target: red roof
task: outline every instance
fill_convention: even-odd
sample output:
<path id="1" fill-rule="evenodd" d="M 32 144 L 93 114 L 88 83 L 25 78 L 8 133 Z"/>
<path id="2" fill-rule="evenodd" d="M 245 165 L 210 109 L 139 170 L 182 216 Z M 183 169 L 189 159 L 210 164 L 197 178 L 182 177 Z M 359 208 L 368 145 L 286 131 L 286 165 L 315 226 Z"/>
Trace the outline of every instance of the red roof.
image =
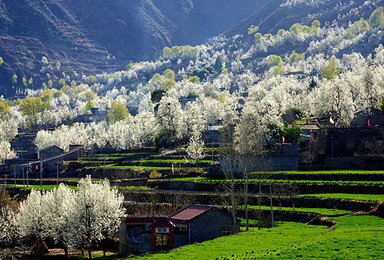
<path id="1" fill-rule="evenodd" d="M 169 217 L 173 219 L 185 220 L 189 220 L 194 218 L 203 213 L 211 209 L 212 207 L 207 206 L 195 205 L 190 205 L 176 212 L 170 216 Z"/>
<path id="2" fill-rule="evenodd" d="M 144 217 L 140 218 L 126 218 L 125 221 L 127 223 L 134 224 L 146 224 L 161 223 L 168 222 L 172 221 L 172 224 L 185 224 L 185 222 L 184 221 L 179 219 L 175 219 L 164 217 Z"/>

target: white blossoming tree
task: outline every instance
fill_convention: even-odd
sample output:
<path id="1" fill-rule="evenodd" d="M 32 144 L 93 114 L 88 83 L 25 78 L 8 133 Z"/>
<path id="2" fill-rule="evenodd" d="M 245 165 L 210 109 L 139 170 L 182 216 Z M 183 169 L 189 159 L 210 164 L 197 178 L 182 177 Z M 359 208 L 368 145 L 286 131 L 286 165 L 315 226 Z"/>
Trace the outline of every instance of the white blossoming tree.
<path id="1" fill-rule="evenodd" d="M 196 166 L 199 171 L 199 161 L 204 158 L 204 149 L 203 151 L 204 146 L 204 142 L 202 139 L 201 133 L 199 132 L 195 132 L 191 137 L 186 150 L 187 152 L 188 158 L 193 161 L 196 165 Z"/>
<path id="2" fill-rule="evenodd" d="M 11 234 L 17 234 L 22 240 L 51 238 L 58 244 L 64 247 L 65 252 L 67 255 L 69 246 L 77 248 L 87 248 L 91 259 L 91 246 L 97 244 L 108 236 L 116 234 L 120 225 L 120 220 L 124 212 L 122 206 L 123 198 L 115 189 L 111 189 L 108 179 L 98 183 L 92 183 L 90 176 L 80 180 L 77 192 L 62 184 L 56 189 L 51 191 L 41 192 L 33 189 L 27 199 L 20 204 L 19 211 L 16 215 L 9 211 L 3 211 L 0 217 L 0 222 L 2 228 L 0 231 L 0 240 L 6 242 L 12 239 Z M 14 232 L 10 234 L 6 232 L 14 230 Z"/>
<path id="3" fill-rule="evenodd" d="M 106 179 L 99 183 L 92 183 L 90 175 L 85 179 L 81 179 L 79 183 L 75 198 L 75 206 L 76 210 L 73 215 L 73 222 L 74 226 L 77 231 L 75 238 L 75 243 L 77 247 L 88 249 L 89 258 L 92 258 L 91 251 L 91 246 L 98 243 L 107 237 L 107 235 L 115 234 L 117 232 L 121 218 L 124 212 L 122 205 L 123 199 L 122 195 L 118 194 L 116 189 L 111 189 L 108 179 L 107 181 Z"/>

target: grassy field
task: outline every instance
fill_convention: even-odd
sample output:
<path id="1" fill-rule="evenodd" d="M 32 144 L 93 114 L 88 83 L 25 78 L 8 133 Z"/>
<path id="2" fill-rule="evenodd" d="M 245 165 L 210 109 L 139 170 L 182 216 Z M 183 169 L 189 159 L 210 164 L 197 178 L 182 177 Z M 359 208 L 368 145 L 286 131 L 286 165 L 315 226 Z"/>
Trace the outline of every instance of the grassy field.
<path id="1" fill-rule="evenodd" d="M 346 216 L 333 218 L 339 222 L 336 226 L 335 231 L 330 232 L 326 226 L 315 226 L 289 222 L 277 223 L 277 227 L 270 229 L 264 228 L 260 230 L 253 228 L 248 232 L 242 232 L 236 235 L 218 238 L 214 240 L 188 245 L 165 254 L 155 254 L 134 258 L 137 259 L 274 259 L 278 258 L 283 259 L 294 259 L 298 258 L 305 259 L 380 259 L 384 254 L 384 249 L 382 245 L 384 241 L 384 220 L 374 216 Z"/>
<path id="2" fill-rule="evenodd" d="M 338 215 L 340 215 L 352 213 L 352 211 L 346 210 L 335 209 L 323 208 L 309 208 L 295 207 L 295 210 L 291 207 L 282 207 L 274 206 L 273 209 L 275 211 L 279 210 L 282 211 L 292 211 L 301 212 L 316 213 L 327 216 Z M 262 204 L 261 209 L 264 210 L 269 210 L 272 208 L 269 206 L 263 206 Z M 258 209 L 258 206 L 252 205 L 248 208 L 254 209 Z"/>
<path id="3" fill-rule="evenodd" d="M 257 174 L 260 173 L 267 173 L 286 174 L 384 174 L 384 171 L 382 170 L 327 170 L 323 171 L 284 171 L 264 172 L 252 172 Z"/>
<path id="4" fill-rule="evenodd" d="M 318 183 L 325 184 L 367 184 L 380 185 L 384 185 L 384 181 L 338 181 L 316 180 L 296 180 L 274 179 L 263 179 L 260 181 L 264 182 L 281 183 L 303 183 L 314 184 Z M 175 178 L 169 179 L 167 180 L 180 181 L 191 181 L 212 182 L 227 182 L 230 180 L 224 179 L 217 179 L 209 177 L 188 177 L 184 178 Z M 261 180 L 259 179 L 249 179 L 249 182 L 258 182 Z M 236 179 L 233 181 L 238 182 L 242 182 L 245 180 L 243 179 Z M 163 179 L 166 180 L 168 179 Z"/>
<path id="5" fill-rule="evenodd" d="M 190 160 L 180 159 L 151 159 L 149 160 L 141 160 L 141 162 L 161 162 L 178 163 L 183 163 L 190 162 Z M 203 160 L 199 161 L 199 163 L 217 163 L 217 161 L 207 160 Z"/>
<path id="6" fill-rule="evenodd" d="M 325 198 L 329 198 L 348 199 L 352 200 L 369 201 L 384 201 L 384 194 L 353 194 L 335 193 L 326 193 L 322 194 L 302 194 L 297 196 L 302 197 L 310 197 Z"/>
<path id="7" fill-rule="evenodd" d="M 172 168 L 173 167 L 161 167 L 143 166 L 107 166 L 104 168 L 121 169 L 136 169 L 153 170 L 172 170 Z M 90 166 L 85 168 L 93 169 L 94 168 L 102 168 L 105 166 Z M 181 169 L 185 170 L 189 170 L 196 169 L 196 167 L 184 167 Z M 173 168 L 176 172 L 179 168 L 177 167 L 175 167 Z"/>

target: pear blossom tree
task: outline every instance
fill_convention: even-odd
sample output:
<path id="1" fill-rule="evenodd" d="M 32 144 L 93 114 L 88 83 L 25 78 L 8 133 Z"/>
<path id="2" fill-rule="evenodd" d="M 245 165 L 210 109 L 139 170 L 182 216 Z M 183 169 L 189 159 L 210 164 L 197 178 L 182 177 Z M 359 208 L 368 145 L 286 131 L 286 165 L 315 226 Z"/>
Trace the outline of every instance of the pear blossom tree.
<path id="1" fill-rule="evenodd" d="M 106 179 L 98 183 L 92 183 L 90 175 L 86 178 L 80 180 L 75 198 L 75 205 L 76 211 L 72 214 L 74 226 L 76 227 L 75 243 L 79 248 L 88 248 L 88 254 L 90 259 L 92 258 L 91 251 L 91 246 L 97 244 L 109 235 L 115 234 L 119 228 L 120 219 L 124 213 L 122 205 L 123 199 L 122 195 L 117 193 L 117 190 L 111 188 L 108 180 Z"/>
<path id="2" fill-rule="evenodd" d="M 44 237 L 48 237 L 53 238 L 54 242 L 63 246 L 64 247 L 65 255 L 68 256 L 68 247 L 74 243 L 73 238 L 78 230 L 76 230 L 72 219 L 73 215 L 76 210 L 75 205 L 75 191 L 64 184 L 60 184 L 58 188 L 51 191 L 46 192 L 43 196 L 44 196 L 44 205 L 42 205 L 43 210 L 42 227 L 44 233 Z"/>
<path id="3" fill-rule="evenodd" d="M 28 196 L 26 200 L 21 203 L 19 207 L 19 211 L 16 217 L 16 221 L 17 227 L 19 231 L 20 237 L 25 238 L 23 239 L 33 238 L 37 239 L 38 238 L 44 239 L 46 237 L 47 233 L 43 226 L 44 220 L 47 216 L 43 214 L 46 213 L 45 209 L 43 208 L 45 204 L 44 202 L 45 198 L 41 191 L 31 190 L 31 192 Z"/>
<path id="4" fill-rule="evenodd" d="M 68 251 L 68 247 L 88 249 L 89 258 L 92 258 L 90 247 L 99 243 L 108 236 L 112 236 L 116 234 L 120 223 L 120 219 L 124 213 L 122 205 L 123 199 L 122 195 L 118 193 L 116 189 L 111 189 L 108 179 L 97 183 L 93 183 L 90 176 L 80 180 L 77 191 L 71 189 L 63 184 L 51 191 L 42 191 L 32 190 L 25 201 L 20 204 L 19 211 L 15 213 L 9 209 L 2 209 L 0 217 L 0 241 L 7 243 L 12 243 L 21 238 L 23 241 L 39 238 L 43 240 L 50 237 L 56 243 L 64 247 L 67 256 Z"/>
<path id="5" fill-rule="evenodd" d="M 204 149 L 204 141 L 202 140 L 202 136 L 200 132 L 194 132 L 191 137 L 187 147 L 186 150 L 188 158 L 193 161 L 196 165 L 196 166 L 199 171 L 199 161 L 203 159 L 205 155 L 204 152 L 203 147 Z"/>
<path id="6" fill-rule="evenodd" d="M 5 206 L 0 208 L 0 242 L 8 246 L 10 246 L 18 242 L 18 233 L 19 231 L 16 224 L 16 215 L 14 211 L 8 206 Z"/>

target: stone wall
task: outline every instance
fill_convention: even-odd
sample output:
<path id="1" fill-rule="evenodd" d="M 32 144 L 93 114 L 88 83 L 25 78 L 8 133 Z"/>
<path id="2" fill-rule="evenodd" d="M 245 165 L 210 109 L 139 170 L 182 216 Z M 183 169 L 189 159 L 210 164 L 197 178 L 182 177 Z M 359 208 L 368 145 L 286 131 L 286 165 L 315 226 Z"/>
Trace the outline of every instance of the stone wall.
<path id="1" fill-rule="evenodd" d="M 193 219 L 189 222 L 190 234 L 190 243 L 201 242 L 219 237 L 221 237 L 223 229 L 228 228 L 230 229 L 232 234 L 239 232 L 239 225 L 234 231 L 234 227 L 232 218 L 229 214 L 225 214 L 221 211 L 217 209 L 213 208 L 208 211 Z"/>

